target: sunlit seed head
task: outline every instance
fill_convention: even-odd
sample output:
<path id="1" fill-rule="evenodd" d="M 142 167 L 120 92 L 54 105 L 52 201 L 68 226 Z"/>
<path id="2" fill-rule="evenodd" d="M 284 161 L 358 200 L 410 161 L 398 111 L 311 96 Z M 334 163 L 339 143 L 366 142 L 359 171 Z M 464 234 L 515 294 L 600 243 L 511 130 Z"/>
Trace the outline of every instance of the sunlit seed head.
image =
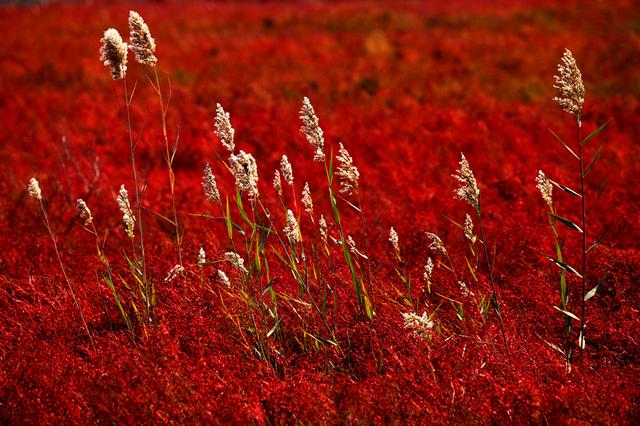
<path id="1" fill-rule="evenodd" d="M 276 170 L 274 174 L 273 186 L 278 196 L 281 197 L 283 196 L 281 176 L 279 170 Z"/>
<path id="2" fill-rule="evenodd" d="M 286 217 L 286 226 L 283 231 L 285 234 L 290 244 L 295 244 L 300 242 L 300 235 L 297 221 L 294 214 L 291 210 L 287 210 Z"/>
<path id="3" fill-rule="evenodd" d="M 473 230 L 473 222 L 471 216 L 468 214 L 465 215 L 464 231 L 465 237 L 473 244 L 475 244 L 477 237 L 474 235 Z"/>
<path id="4" fill-rule="evenodd" d="M 230 167 L 236 181 L 236 186 L 239 191 L 246 192 L 250 200 L 254 200 L 257 199 L 259 195 L 258 190 L 258 174 L 256 162 L 252 155 L 241 150 L 237 155 L 232 154 L 229 158 Z"/>
<path id="5" fill-rule="evenodd" d="M 92 214 L 90 210 L 85 201 L 81 199 L 77 199 L 77 209 L 79 210 L 80 216 L 84 221 L 84 225 L 87 226 L 93 223 L 93 219 Z"/>
<path id="6" fill-rule="evenodd" d="M 325 160 L 323 131 L 320 127 L 318 118 L 311 103 L 307 97 L 304 97 L 302 107 L 300 111 L 300 118 L 303 124 L 301 131 L 306 137 L 308 142 L 316 149 L 313 161 L 323 162 Z"/>
<path id="7" fill-rule="evenodd" d="M 292 168 L 287 156 L 283 155 L 281 159 L 281 164 L 282 176 L 286 183 L 290 185 L 293 185 L 294 179 Z"/>
<path id="8" fill-rule="evenodd" d="M 208 162 L 204 169 L 202 185 L 204 190 L 205 196 L 210 200 L 214 202 L 220 202 L 220 196 L 215 177 Z"/>
<path id="9" fill-rule="evenodd" d="M 27 189 L 28 194 L 29 196 L 38 200 L 42 200 L 42 195 L 39 183 L 34 177 L 32 177 L 29 182 Z"/>
<path id="10" fill-rule="evenodd" d="M 305 208 L 305 210 L 308 214 L 312 216 L 313 214 L 313 203 L 311 195 L 310 187 L 307 181 L 305 183 L 302 194 L 302 202 Z"/>
<path id="11" fill-rule="evenodd" d="M 448 253 L 441 239 L 437 235 L 433 233 L 427 232 L 426 235 L 430 242 L 429 248 L 437 255 L 447 256 Z"/>
<path id="12" fill-rule="evenodd" d="M 224 255 L 224 260 L 228 262 L 237 269 L 243 272 L 248 272 L 244 265 L 244 259 L 234 252 L 226 252 Z"/>
<path id="13" fill-rule="evenodd" d="M 206 262 L 206 253 L 203 247 L 200 247 L 198 254 L 197 260 L 197 264 L 201 266 L 205 264 Z"/>
<path id="14" fill-rule="evenodd" d="M 328 227 L 325 219 L 323 215 L 321 215 L 319 220 L 318 223 L 320 235 L 322 240 L 325 245 L 327 244 L 328 236 Z"/>
<path id="15" fill-rule="evenodd" d="M 473 207 L 477 209 L 479 207 L 480 193 L 476 180 L 467 160 L 466 159 L 463 153 L 461 153 L 460 169 L 456 171 L 456 174 L 452 176 L 462 184 L 456 191 L 457 198 L 466 202 Z"/>
<path id="16" fill-rule="evenodd" d="M 128 46 L 123 40 L 118 31 L 112 28 L 108 28 L 104 33 L 104 37 L 100 40 L 102 44 L 100 51 L 100 60 L 110 69 L 113 79 L 122 79 L 126 77 L 127 63 L 127 52 Z"/>
<path id="17" fill-rule="evenodd" d="M 551 182 L 540 169 L 536 178 L 536 186 L 540 192 L 543 199 L 550 209 L 553 211 L 553 197 L 552 199 L 553 186 Z"/>
<path id="18" fill-rule="evenodd" d="M 155 55 L 156 45 L 147 25 L 141 16 L 136 11 L 129 11 L 130 43 L 129 49 L 130 48 L 134 54 L 137 62 L 150 67 L 154 67 L 157 63 L 157 59 Z"/>
<path id="19" fill-rule="evenodd" d="M 124 185 L 121 185 L 118 196 L 117 196 L 116 200 L 119 207 L 123 216 L 123 222 L 125 225 L 126 232 L 129 237 L 133 239 L 134 237 L 134 232 L 135 218 L 132 212 L 128 197 L 128 193 Z"/>
<path id="20" fill-rule="evenodd" d="M 580 117 L 584 101 L 585 91 L 581 73 L 571 52 L 569 49 L 565 49 L 561 62 L 558 66 L 558 71 L 559 75 L 554 76 L 554 87 L 558 90 L 559 95 L 553 98 L 565 112 L 569 113 L 575 117 L 580 125 Z"/>
<path id="21" fill-rule="evenodd" d="M 179 265 L 175 265 L 169 272 L 165 278 L 164 281 L 166 283 L 173 281 L 175 278 L 179 276 L 185 272 L 185 268 L 183 266 Z"/>
<path id="22" fill-rule="evenodd" d="M 342 143 L 339 143 L 339 152 L 336 158 L 338 162 L 337 174 L 340 179 L 340 192 L 350 195 L 357 193 L 359 186 L 359 177 L 360 175 L 358 169 L 353 164 L 353 160 L 352 158 Z"/>
<path id="23" fill-rule="evenodd" d="M 230 122 L 230 117 L 229 113 L 225 112 L 222 106 L 218 103 L 216 107 L 216 116 L 214 125 L 215 127 L 215 134 L 219 137 L 222 144 L 229 152 L 233 153 L 235 149 L 235 145 L 234 140 L 235 131 Z"/>
<path id="24" fill-rule="evenodd" d="M 231 287 L 231 284 L 229 279 L 225 273 L 221 270 L 217 270 L 217 274 L 218 278 L 222 283 L 224 285 L 227 287 Z"/>

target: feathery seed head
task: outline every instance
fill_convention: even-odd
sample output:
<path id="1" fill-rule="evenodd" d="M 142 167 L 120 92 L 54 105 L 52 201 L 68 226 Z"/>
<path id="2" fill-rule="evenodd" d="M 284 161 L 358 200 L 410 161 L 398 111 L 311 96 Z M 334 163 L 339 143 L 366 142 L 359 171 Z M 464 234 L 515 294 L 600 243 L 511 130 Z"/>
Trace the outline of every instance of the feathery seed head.
<path id="1" fill-rule="evenodd" d="M 225 112 L 222 106 L 218 103 L 216 107 L 215 130 L 216 135 L 219 137 L 222 144 L 229 152 L 233 153 L 235 149 L 234 138 L 235 131 L 230 122 L 230 117 L 229 113 Z"/>
<path id="2" fill-rule="evenodd" d="M 429 257 L 426 264 L 424 268 L 424 277 L 427 282 L 431 282 L 431 280 L 433 272 L 434 265 L 432 260 L 431 257 Z"/>
<path id="3" fill-rule="evenodd" d="M 203 247 L 200 247 L 197 260 L 197 264 L 200 266 L 204 265 L 206 262 L 206 253 Z"/>
<path id="4" fill-rule="evenodd" d="M 559 75 L 554 76 L 555 83 L 553 87 L 559 91 L 559 96 L 553 98 L 565 112 L 569 113 L 577 119 L 580 125 L 580 116 L 584 101 L 585 91 L 581 73 L 571 52 L 569 49 L 565 49 L 562 59 L 562 63 L 558 65 L 558 71 Z"/>
<path id="5" fill-rule="evenodd" d="M 323 215 L 321 215 L 318 224 L 319 222 L 319 230 L 322 240 L 325 245 L 327 244 L 328 234 L 327 228 L 328 229 L 326 221 Z"/>
<path id="6" fill-rule="evenodd" d="M 391 227 L 390 230 L 389 236 L 389 240 L 391 243 L 397 255 L 399 256 L 400 252 L 399 243 L 399 239 L 397 233 L 393 227 Z"/>
<path id="7" fill-rule="evenodd" d="M 132 212 L 128 197 L 128 193 L 124 185 L 121 185 L 116 201 L 122 213 L 127 235 L 131 238 L 134 239 L 134 232 L 135 218 Z"/>
<path id="8" fill-rule="evenodd" d="M 175 265 L 169 272 L 167 276 L 165 277 L 164 282 L 168 283 L 174 279 L 178 276 L 185 272 L 185 268 L 183 266 L 179 265 Z"/>
<path id="9" fill-rule="evenodd" d="M 442 241 L 437 235 L 433 233 L 427 232 L 426 235 L 428 237 L 431 242 L 429 246 L 429 247 L 435 254 L 440 255 L 446 256 L 449 254 L 448 253 Z"/>
<path id="10" fill-rule="evenodd" d="M 479 207 L 479 203 L 480 191 L 473 173 L 463 153 L 461 153 L 460 169 L 456 171 L 457 174 L 452 176 L 462 184 L 456 191 L 457 198 L 466 202 L 476 209 Z"/>
<path id="11" fill-rule="evenodd" d="M 477 237 L 474 235 L 473 230 L 473 222 L 471 216 L 468 214 L 465 215 L 464 231 L 465 237 L 470 240 L 472 244 L 475 244 Z"/>
<path id="12" fill-rule="evenodd" d="M 156 45 L 147 25 L 141 16 L 136 11 L 130 11 L 129 14 L 130 42 L 130 48 L 135 55 L 137 62 L 150 67 L 156 66 L 157 60 L 155 53 Z"/>
<path id="13" fill-rule="evenodd" d="M 350 252 L 355 255 L 356 254 L 358 254 L 358 252 L 355 241 L 353 239 L 349 234 L 347 237 L 347 245 L 349 249 Z"/>
<path id="14" fill-rule="evenodd" d="M 219 280 L 227 287 L 231 287 L 231 284 L 229 279 L 225 273 L 221 270 L 217 270 L 217 275 Z"/>
<path id="15" fill-rule="evenodd" d="M 81 199 L 77 199 L 77 207 L 80 213 L 80 217 L 85 220 L 84 221 L 84 225 L 86 226 L 92 223 L 93 222 L 93 218 L 90 210 L 87 205 L 85 201 Z"/>
<path id="16" fill-rule="evenodd" d="M 544 201 L 545 201 L 551 210 L 553 211 L 553 200 L 552 198 L 553 186 L 551 182 L 545 175 L 540 169 L 536 178 L 536 186 L 540 192 Z"/>
<path id="17" fill-rule="evenodd" d="M 404 327 L 409 330 L 410 330 L 417 336 L 423 339 L 429 337 L 430 334 L 434 326 L 434 322 L 430 318 L 426 310 L 422 315 L 418 315 L 412 312 L 402 314 L 404 321 Z"/>
<path id="18" fill-rule="evenodd" d="M 305 208 L 305 210 L 311 217 L 313 214 L 313 203 L 310 190 L 310 187 L 307 181 L 305 183 L 302 194 L 302 202 Z"/>
<path id="19" fill-rule="evenodd" d="M 282 187 L 281 176 L 279 170 L 276 170 L 274 175 L 273 186 L 276 191 L 277 195 L 281 198 L 283 194 Z"/>
<path id="20" fill-rule="evenodd" d="M 237 155 L 232 154 L 229 158 L 230 168 L 236 180 L 236 186 L 239 190 L 247 193 L 250 200 L 255 200 L 258 196 L 258 175 L 256 162 L 252 155 L 248 154 L 241 150 Z"/>
<path id="21" fill-rule="evenodd" d="M 203 179 L 202 185 L 204 190 L 205 196 L 210 200 L 214 202 L 220 202 L 220 196 L 219 191 L 217 187 L 216 181 L 209 163 L 206 163 L 204 170 Z"/>
<path id="22" fill-rule="evenodd" d="M 104 37 L 100 40 L 102 44 L 100 51 L 100 60 L 110 69 L 113 79 L 122 79 L 126 77 L 127 63 L 127 44 L 122 39 L 118 31 L 112 28 L 108 28 L 104 33 Z"/>
<path id="23" fill-rule="evenodd" d="M 340 178 L 340 186 L 341 184 L 340 192 L 350 195 L 354 194 L 358 192 L 359 178 L 360 175 L 358 169 L 353 164 L 352 158 L 348 152 L 344 147 L 342 143 L 339 143 L 339 155 L 336 157 L 339 164 L 337 169 L 337 173 Z"/>
<path id="24" fill-rule="evenodd" d="M 290 244 L 295 244 L 300 242 L 300 236 L 298 228 L 298 223 L 293 213 L 289 208 L 286 215 L 286 227 L 283 231 L 285 234 Z"/>
<path id="25" fill-rule="evenodd" d="M 281 161 L 282 176 L 287 183 L 287 184 L 292 185 L 294 181 L 292 167 L 286 155 L 283 155 Z"/>
<path id="26" fill-rule="evenodd" d="M 228 262 L 237 269 L 244 272 L 248 272 L 244 265 L 244 259 L 234 252 L 226 252 L 224 255 L 224 260 Z"/>
<path id="27" fill-rule="evenodd" d="M 470 296 L 474 296 L 474 293 L 469 289 L 464 281 L 458 281 L 458 283 L 460 287 L 460 289 L 463 295 L 468 297 Z"/>
<path id="28" fill-rule="evenodd" d="M 322 162 L 325 160 L 323 132 L 319 125 L 319 121 L 316 115 L 313 107 L 307 97 L 304 97 L 302 107 L 300 111 L 300 118 L 303 124 L 300 131 L 306 136 L 307 140 L 316 150 L 313 161 Z"/>
<path id="29" fill-rule="evenodd" d="M 39 186 L 39 182 L 33 177 L 32 177 L 29 182 L 27 189 L 28 193 L 29 196 L 38 200 L 41 200 L 42 198 L 41 190 Z"/>

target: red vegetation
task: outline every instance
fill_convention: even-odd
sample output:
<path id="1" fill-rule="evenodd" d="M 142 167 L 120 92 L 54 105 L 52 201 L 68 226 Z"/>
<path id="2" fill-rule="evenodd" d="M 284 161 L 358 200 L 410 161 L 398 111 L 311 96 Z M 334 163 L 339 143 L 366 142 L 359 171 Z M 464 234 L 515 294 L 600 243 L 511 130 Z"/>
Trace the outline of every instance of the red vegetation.
<path id="1" fill-rule="evenodd" d="M 168 112 L 169 138 L 181 137 L 175 162 L 177 209 L 184 226 L 184 253 L 188 274 L 167 284 L 161 280 L 175 263 L 174 230 L 156 214 L 145 212 L 149 274 L 155 279 L 158 301 L 155 321 L 135 343 L 129 339 L 108 289 L 95 277 L 100 268 L 92 236 L 82 229 L 75 207 L 76 197 L 88 200 L 117 274 L 125 275 L 120 253 L 129 248 L 114 199 L 121 182 L 131 186 L 127 131 L 120 86 L 98 60 L 99 39 L 109 26 L 126 35 L 127 6 L 60 5 L 0 8 L 0 159 L 0 424 L 109 423 L 473 423 L 632 423 L 640 417 L 640 343 L 637 335 L 640 268 L 638 213 L 640 162 L 638 143 L 640 111 L 640 9 L 631 2 L 535 2 L 506 2 L 494 9 L 481 2 L 455 2 L 398 7 L 393 4 L 215 5 L 148 4 L 137 7 L 156 39 L 160 70 L 171 78 L 172 99 Z M 261 192 L 276 211 L 271 180 L 282 153 L 289 155 L 299 187 L 310 182 L 318 212 L 330 212 L 323 167 L 311 161 L 313 151 L 299 131 L 298 113 L 303 95 L 312 99 L 328 144 L 345 143 L 361 173 L 362 198 L 373 265 L 377 317 L 372 323 L 360 320 L 347 267 L 341 262 L 324 266 L 339 299 L 333 318 L 344 355 L 328 346 L 301 348 L 301 323 L 292 310 L 284 311 L 283 329 L 289 342 L 278 359 L 278 373 L 245 345 L 232 318 L 243 306 L 220 297 L 214 266 L 205 267 L 205 290 L 195 263 L 200 245 L 216 260 L 228 249 L 224 223 L 191 214 L 218 214 L 201 192 L 203 163 L 211 162 L 220 186 L 230 194 L 234 183 L 217 156 L 227 156 L 212 130 L 216 101 L 230 112 L 238 147 L 253 154 L 258 162 Z M 590 213 L 591 236 L 608 229 L 606 241 L 590 256 L 590 289 L 606 274 L 601 288 L 587 306 L 588 334 L 584 363 L 565 373 L 564 358 L 544 341 L 562 346 L 563 315 L 557 311 L 559 270 L 539 253 L 554 254 L 544 203 L 533 182 L 539 169 L 566 185 L 576 186 L 575 164 L 548 132 L 550 128 L 572 141 L 574 123 L 552 100 L 555 69 L 565 47 L 571 48 L 586 79 L 585 133 L 612 116 L 613 120 L 599 138 L 608 142 L 587 184 L 593 201 L 604 179 L 604 192 Z M 434 231 L 443 238 L 461 272 L 468 243 L 449 219 L 461 222 L 468 207 L 453 197 L 455 168 L 463 150 L 482 189 L 484 222 L 489 248 L 496 248 L 495 277 L 511 351 L 505 351 L 496 315 L 462 333 L 449 326 L 425 342 L 404 329 L 401 313 L 408 311 L 395 289 L 402 290 L 388 238 L 389 225 L 398 231 L 402 253 L 416 282 L 416 291 L 434 307 L 443 301 L 426 293 L 421 271 L 430 253 L 424 231 Z M 143 205 L 165 216 L 172 215 L 158 105 L 143 68 L 130 58 L 128 84 L 138 81 L 132 110 L 135 130 L 144 129 L 136 160 L 148 184 Z M 32 175 L 40 182 L 59 246 L 96 345 L 91 347 L 58 266 L 50 240 L 25 186 Z M 437 266 L 432 287 L 442 294 L 459 294 L 458 286 L 442 266 Z M 286 268 L 274 266 L 275 285 L 288 294 L 297 292 Z M 566 215 L 577 215 L 579 205 L 556 191 L 555 199 Z M 348 231 L 362 241 L 363 231 L 357 216 L 347 217 Z M 451 305 L 443 303 L 438 314 L 445 325 L 456 321 Z M 472 290 L 487 293 L 489 284 L 482 266 L 480 282 L 468 284 Z M 579 280 L 570 277 L 573 302 L 577 304 Z M 308 327 L 319 329 L 311 311 Z M 568 253 L 580 243 L 570 238 Z"/>

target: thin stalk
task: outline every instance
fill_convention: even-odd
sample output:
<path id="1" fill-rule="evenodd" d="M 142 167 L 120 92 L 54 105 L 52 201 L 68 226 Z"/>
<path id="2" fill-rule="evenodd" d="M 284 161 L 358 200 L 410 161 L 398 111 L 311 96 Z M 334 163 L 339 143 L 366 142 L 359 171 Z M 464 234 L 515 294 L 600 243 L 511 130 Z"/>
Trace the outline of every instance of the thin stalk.
<path id="1" fill-rule="evenodd" d="M 582 252 L 582 286 L 581 309 L 581 317 L 580 324 L 581 330 L 579 344 L 581 350 L 580 361 L 581 367 L 583 363 L 583 355 L 584 351 L 583 347 L 583 343 L 586 342 L 585 337 L 586 326 L 585 325 L 585 296 L 587 277 L 587 230 L 586 217 L 585 186 L 583 148 L 581 136 L 581 118 L 578 114 L 577 123 L 577 135 L 579 147 L 580 175 L 581 213 L 582 237 L 582 243 L 583 247 Z"/>
<path id="2" fill-rule="evenodd" d="M 496 292 L 492 268 L 488 253 L 483 227 L 481 215 L 481 210 L 480 201 L 478 201 L 478 205 L 476 209 L 481 235 L 482 243 L 486 265 L 488 270 L 491 285 L 492 289 L 492 303 L 499 319 L 500 326 L 503 339 L 505 347 L 508 351 L 508 345 L 505 332 L 502 316 L 497 298 L 497 294 Z"/>
<path id="3" fill-rule="evenodd" d="M 143 284 L 145 292 L 146 314 L 148 321 L 150 318 L 150 312 L 151 308 L 150 297 L 153 292 L 151 291 L 147 277 L 147 272 L 145 248 L 143 227 L 141 211 L 141 205 L 137 175 L 137 170 L 135 160 L 135 152 L 136 146 L 134 143 L 131 122 L 130 106 L 131 102 L 128 91 L 126 78 L 122 78 L 123 83 L 125 107 L 127 118 L 127 124 L 129 137 L 130 157 L 130 161 L 134 186 L 136 203 L 136 220 L 138 224 L 140 243 L 140 251 L 142 264 Z M 136 252 L 134 248 L 134 256 L 136 256 Z"/>
<path id="4" fill-rule="evenodd" d="M 72 296 L 73 301 L 79 313 L 84 328 L 89 338 L 91 345 L 95 350 L 95 343 L 89 329 L 82 310 L 79 303 L 74 290 L 67 275 L 57 244 L 56 239 L 50 224 L 42 199 L 40 197 L 39 202 L 45 225 L 52 241 L 59 265 L 66 283 Z"/>
<path id="5" fill-rule="evenodd" d="M 156 90 L 158 94 L 160 105 L 163 136 L 166 150 L 166 157 L 165 159 L 167 164 L 169 176 L 171 201 L 172 205 L 173 221 L 175 228 L 176 245 L 178 256 L 178 264 L 182 267 L 182 257 L 181 242 L 178 219 L 175 201 L 175 175 L 172 167 L 173 159 L 170 152 L 167 132 L 166 115 L 166 111 L 158 74 L 157 67 L 154 65 L 154 71 Z"/>

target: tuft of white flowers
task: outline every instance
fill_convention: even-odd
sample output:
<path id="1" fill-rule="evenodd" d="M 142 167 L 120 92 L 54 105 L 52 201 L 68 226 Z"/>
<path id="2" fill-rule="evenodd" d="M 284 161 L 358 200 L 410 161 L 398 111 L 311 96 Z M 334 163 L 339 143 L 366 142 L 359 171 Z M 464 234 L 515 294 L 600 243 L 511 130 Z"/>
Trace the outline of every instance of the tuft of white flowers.
<path id="1" fill-rule="evenodd" d="M 389 237 L 389 241 L 390 241 L 395 251 L 397 256 L 400 257 L 399 239 L 397 233 L 393 227 L 390 227 Z"/>
<path id="2" fill-rule="evenodd" d="M 475 244 L 477 237 L 474 235 L 473 230 L 473 222 L 471 216 L 468 214 L 466 214 L 465 217 L 464 229 L 464 233 L 466 238 L 471 241 L 472 244 Z"/>
<path id="3" fill-rule="evenodd" d="M 553 210 L 553 202 L 552 198 L 553 186 L 551 182 L 545 175 L 540 169 L 536 178 L 536 186 L 540 192 L 543 199 L 549 207 L 552 212 Z"/>
<path id="4" fill-rule="evenodd" d="M 122 79 L 126 77 L 127 63 L 127 51 L 128 47 L 116 29 L 110 28 L 105 31 L 102 39 L 100 40 L 102 44 L 100 51 L 100 61 L 110 69 L 113 79 Z"/>
<path id="5" fill-rule="evenodd" d="M 229 152 L 233 153 L 235 149 L 234 138 L 235 131 L 230 122 L 230 117 L 229 113 L 225 112 L 222 106 L 218 103 L 216 106 L 215 131 L 216 135 L 219 137 L 222 144 Z"/>
<path id="6" fill-rule="evenodd" d="M 249 199 L 254 200 L 259 196 L 257 184 L 258 182 L 258 175 L 256 162 L 252 155 L 248 154 L 241 150 L 237 155 L 232 154 L 229 158 L 230 168 L 236 180 L 236 186 L 239 190 L 248 194 Z"/>
<path id="7" fill-rule="evenodd" d="M 248 272 L 244 265 L 244 259 L 234 252 L 226 252 L 224 255 L 224 260 L 232 264 L 235 268 L 244 272 Z"/>
<path id="8" fill-rule="evenodd" d="M 93 218 L 90 210 L 87 205 L 85 201 L 81 199 L 77 199 L 77 209 L 78 209 L 80 213 L 80 217 L 84 220 L 84 225 L 86 226 L 92 223 L 93 222 Z"/>
<path id="9" fill-rule="evenodd" d="M 554 76 L 554 86 L 559 92 L 559 96 L 553 98 L 560 106 L 564 111 L 571 114 L 578 120 L 578 124 L 581 125 L 580 116 L 584 101 L 585 91 L 581 73 L 571 52 L 569 49 L 565 49 L 562 59 L 562 63 L 558 65 L 558 71 L 559 75 Z"/>
<path id="10" fill-rule="evenodd" d="M 34 177 L 32 177 L 29 182 L 27 189 L 28 194 L 29 196 L 38 200 L 42 200 L 42 195 L 39 183 Z"/>
<path id="11" fill-rule="evenodd" d="M 132 212 L 128 197 L 128 193 L 124 185 L 121 185 L 116 201 L 123 215 L 123 221 L 125 225 L 127 235 L 133 239 L 134 237 L 134 232 L 135 218 Z"/>
<path id="12" fill-rule="evenodd" d="M 350 195 L 358 192 L 359 177 L 360 175 L 358 169 L 353 164 L 352 158 L 348 152 L 344 147 L 342 143 L 339 143 L 339 155 L 336 157 L 339 164 L 337 169 L 337 173 L 340 178 L 340 186 L 341 184 L 340 192 L 345 193 Z"/>
<path id="13" fill-rule="evenodd" d="M 463 153 L 461 153 L 460 169 L 456 171 L 457 174 L 452 176 L 462 184 L 456 191 L 456 197 L 465 202 L 478 210 L 479 204 L 480 191 L 473 173 Z"/>
<path id="14" fill-rule="evenodd" d="M 210 200 L 214 202 L 220 202 L 220 196 L 215 177 L 213 173 L 209 163 L 206 163 L 204 170 L 203 176 L 203 180 L 202 184 L 204 191 L 206 197 Z"/>
<path id="15" fill-rule="evenodd" d="M 158 63 L 155 54 L 156 45 L 147 25 L 141 16 L 136 11 L 130 11 L 129 15 L 130 43 L 129 47 L 135 55 L 137 62 L 150 67 L 153 67 Z"/>
<path id="16" fill-rule="evenodd" d="M 286 226 L 284 230 L 283 230 L 290 244 L 295 244 L 300 242 L 300 235 L 298 229 L 298 224 L 294 215 L 292 211 L 288 208 L 286 215 Z"/>
<path id="17" fill-rule="evenodd" d="M 230 287 L 231 285 L 230 281 L 226 274 L 221 270 L 217 270 L 217 274 L 218 278 L 226 287 Z"/>
<path id="18" fill-rule="evenodd" d="M 432 260 L 430 256 L 427 260 L 426 264 L 424 267 L 424 277 L 427 282 L 430 283 L 432 278 L 433 271 L 434 265 Z"/>
<path id="19" fill-rule="evenodd" d="M 430 318 L 426 311 L 421 314 L 423 315 L 418 315 L 412 312 L 402 314 L 404 321 L 404 327 L 409 330 L 410 330 L 417 336 L 421 338 L 427 338 L 430 334 L 434 326 L 434 322 Z"/>
<path id="20" fill-rule="evenodd" d="M 325 245 L 327 244 L 328 234 L 328 230 L 327 232 L 328 227 L 325 219 L 323 215 L 321 215 L 318 224 L 319 222 L 319 229 L 320 235 L 322 240 Z"/>
<path id="21" fill-rule="evenodd" d="M 167 276 L 165 277 L 164 282 L 168 283 L 183 273 L 184 273 L 185 269 L 183 266 L 179 265 L 175 265 L 169 272 Z"/>
<path id="22" fill-rule="evenodd" d="M 281 198 L 283 194 L 281 176 L 279 170 L 276 170 L 274 175 L 273 186 L 276 191 L 277 195 Z"/>
<path id="23" fill-rule="evenodd" d="M 281 159 L 281 166 L 283 180 L 284 179 L 289 185 L 293 185 L 294 179 L 293 170 L 292 172 L 292 167 L 286 155 L 283 155 Z"/>
<path id="24" fill-rule="evenodd" d="M 322 162 L 325 160 L 323 131 L 320 127 L 318 118 L 311 103 L 307 97 L 304 97 L 302 107 L 300 111 L 300 118 L 303 124 L 301 131 L 306 137 L 308 142 L 316 149 L 313 160 L 318 162 Z"/>
<path id="25" fill-rule="evenodd" d="M 197 264 L 200 266 L 204 265 L 206 262 L 206 253 L 203 247 L 200 247 L 197 259 Z"/>
<path id="26" fill-rule="evenodd" d="M 310 190 L 310 186 L 309 185 L 306 181 L 302 192 L 302 202 L 305 208 L 305 211 L 311 216 L 313 216 L 313 203 Z"/>
<path id="27" fill-rule="evenodd" d="M 429 246 L 429 247 L 435 254 L 440 255 L 446 256 L 449 254 L 448 253 L 442 241 L 437 235 L 433 233 L 428 232 L 426 233 L 427 239 L 428 237 L 431 242 Z"/>

